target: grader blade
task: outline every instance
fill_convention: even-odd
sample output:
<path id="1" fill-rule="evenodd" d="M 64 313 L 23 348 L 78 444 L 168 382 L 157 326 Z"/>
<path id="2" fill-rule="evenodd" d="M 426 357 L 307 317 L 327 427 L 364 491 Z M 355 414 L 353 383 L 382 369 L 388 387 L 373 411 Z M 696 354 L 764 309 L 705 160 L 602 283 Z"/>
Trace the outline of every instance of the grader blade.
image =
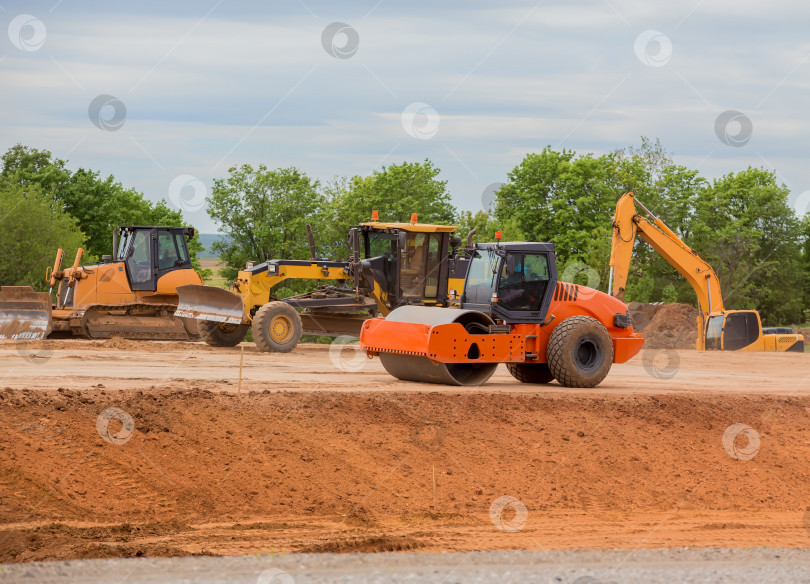
<path id="1" fill-rule="evenodd" d="M 44 339 L 52 330 L 52 321 L 51 317 L 52 303 L 51 296 L 46 292 L 35 292 L 30 286 L 2 286 L 0 290 L 0 339 L 9 339 L 32 340 Z"/>
<path id="2" fill-rule="evenodd" d="M 179 303 L 174 315 L 178 317 L 212 321 L 231 324 L 242 324 L 244 311 L 241 295 L 219 288 L 202 285 L 186 285 L 178 287 Z"/>

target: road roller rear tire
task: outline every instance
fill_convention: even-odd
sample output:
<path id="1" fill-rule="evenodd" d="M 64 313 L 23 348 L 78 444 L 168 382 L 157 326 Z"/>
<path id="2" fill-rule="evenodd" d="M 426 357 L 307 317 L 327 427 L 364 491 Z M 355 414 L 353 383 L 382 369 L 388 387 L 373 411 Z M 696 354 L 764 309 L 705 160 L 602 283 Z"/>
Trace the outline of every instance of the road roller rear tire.
<path id="1" fill-rule="evenodd" d="M 231 324 L 203 320 L 199 322 L 199 332 L 201 339 L 211 346 L 230 347 L 238 345 L 244 338 L 248 330 L 248 326 L 243 324 Z"/>
<path id="2" fill-rule="evenodd" d="M 595 318 L 584 316 L 572 316 L 560 323 L 550 335 L 547 351 L 547 360 L 550 372 L 559 383 L 565 387 L 588 388 L 597 386 L 608 373 L 613 361 L 613 344 L 607 329 Z"/>
<path id="3" fill-rule="evenodd" d="M 254 341 L 261 352 L 280 352 L 284 353 L 292 351 L 299 343 L 303 330 L 302 322 L 299 314 L 293 307 L 284 302 L 276 301 L 263 305 L 256 313 L 253 320 L 252 329 Z"/>
<path id="4" fill-rule="evenodd" d="M 509 372 L 514 378 L 523 383 L 541 384 L 545 384 L 554 380 L 554 376 L 550 371 L 548 364 L 544 363 L 537 364 L 531 363 L 505 363 Z"/>

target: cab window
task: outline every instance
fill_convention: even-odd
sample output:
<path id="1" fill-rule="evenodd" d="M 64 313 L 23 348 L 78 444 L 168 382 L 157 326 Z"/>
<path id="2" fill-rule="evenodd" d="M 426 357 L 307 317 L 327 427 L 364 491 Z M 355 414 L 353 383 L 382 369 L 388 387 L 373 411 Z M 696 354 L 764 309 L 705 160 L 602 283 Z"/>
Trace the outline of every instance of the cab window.
<path id="1" fill-rule="evenodd" d="M 401 259 L 400 282 L 403 298 L 422 298 L 424 292 L 425 276 L 427 257 L 427 234 L 421 233 L 407 233 L 406 245 L 401 249 Z"/>
<path id="2" fill-rule="evenodd" d="M 133 283 L 149 282 L 152 279 L 149 243 L 149 231 L 137 231 L 131 239 L 131 244 L 127 259 L 127 265 Z"/>
<path id="3" fill-rule="evenodd" d="M 187 264 L 189 261 L 185 245 L 183 239 L 183 234 L 179 233 L 174 234 L 166 230 L 158 230 L 158 270 L 170 270 Z"/>
<path id="4" fill-rule="evenodd" d="M 706 350 L 721 350 L 721 339 L 723 324 L 723 316 L 714 316 L 709 318 L 706 331 L 705 346 Z"/>
<path id="5" fill-rule="evenodd" d="M 739 350 L 755 342 L 759 336 L 759 323 L 756 314 L 749 312 L 739 312 L 727 314 L 723 334 L 723 350 Z"/>
<path id="6" fill-rule="evenodd" d="M 545 254 L 530 254 L 508 253 L 504 261 L 498 287 L 498 300 L 501 306 L 507 310 L 514 311 L 536 311 L 540 309 L 549 282 L 549 271 L 548 260 Z"/>
<path id="7" fill-rule="evenodd" d="M 464 289 L 464 294 L 465 302 L 477 304 L 489 304 L 494 291 L 495 279 L 497 274 L 498 256 L 491 250 L 476 250 L 473 255 L 469 264 L 466 282 Z"/>

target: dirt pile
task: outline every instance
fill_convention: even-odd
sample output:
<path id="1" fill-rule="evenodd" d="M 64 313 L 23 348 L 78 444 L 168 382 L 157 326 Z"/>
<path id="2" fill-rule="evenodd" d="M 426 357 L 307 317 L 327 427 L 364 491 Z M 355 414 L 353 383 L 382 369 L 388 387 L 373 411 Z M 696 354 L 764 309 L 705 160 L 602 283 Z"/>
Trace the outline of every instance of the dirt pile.
<path id="1" fill-rule="evenodd" d="M 810 396 L 573 394 L 455 392 L 251 392 L 240 395 L 202 391 L 93 389 L 54 391 L 0 389 L 0 562 L 96 557 L 207 554 L 221 555 L 297 551 L 445 550 L 690 545 L 809 545 L 810 536 L 802 523 L 810 491 L 806 466 L 810 443 L 797 438 L 807 433 Z M 728 451 L 751 454 L 751 444 L 723 441 L 727 428 L 742 421 L 757 430 L 755 461 L 736 459 Z"/>
<path id="2" fill-rule="evenodd" d="M 645 339 L 645 348 L 666 348 L 695 349 L 697 337 L 697 321 L 698 311 L 693 306 L 677 303 L 657 305 L 652 317 L 646 324 L 641 331 Z"/>

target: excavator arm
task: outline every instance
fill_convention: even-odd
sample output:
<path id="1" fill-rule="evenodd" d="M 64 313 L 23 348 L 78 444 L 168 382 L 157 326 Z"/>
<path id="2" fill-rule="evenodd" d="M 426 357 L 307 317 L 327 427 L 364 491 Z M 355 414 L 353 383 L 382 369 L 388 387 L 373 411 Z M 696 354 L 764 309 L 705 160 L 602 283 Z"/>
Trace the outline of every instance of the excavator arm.
<path id="1" fill-rule="evenodd" d="M 633 193 L 626 193 L 618 201 L 614 218 L 610 264 L 610 293 L 615 297 L 623 299 L 628 276 L 633 246 L 637 234 L 643 239 L 690 283 L 696 293 L 703 323 L 710 314 L 722 313 L 724 309 L 722 294 L 717 276 L 713 269 L 707 262 L 688 246 L 658 218 L 636 200 Z M 636 208 L 637 204 L 648 214 L 652 221 L 638 214 Z"/>

